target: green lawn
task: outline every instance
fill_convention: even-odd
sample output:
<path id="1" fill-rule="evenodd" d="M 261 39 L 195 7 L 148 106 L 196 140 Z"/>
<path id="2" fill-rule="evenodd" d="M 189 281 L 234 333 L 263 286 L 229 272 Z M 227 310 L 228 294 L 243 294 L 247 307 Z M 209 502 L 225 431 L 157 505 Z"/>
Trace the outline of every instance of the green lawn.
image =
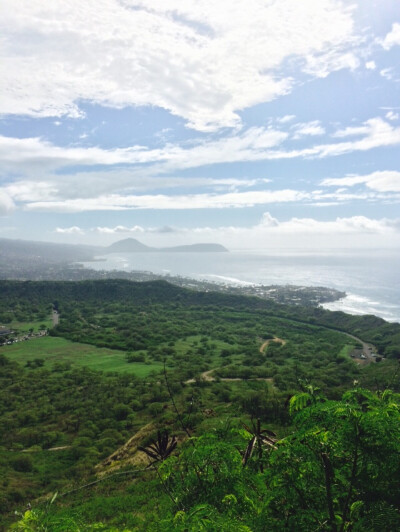
<path id="1" fill-rule="evenodd" d="M 23 333 L 28 333 L 31 328 L 32 328 L 34 332 L 38 332 L 41 325 L 45 325 L 46 328 L 52 328 L 53 324 L 52 319 L 47 318 L 39 321 L 27 322 L 21 322 L 13 321 L 5 326 L 15 331 L 20 334 Z"/>
<path id="2" fill-rule="evenodd" d="M 354 350 L 355 346 L 354 344 L 348 344 L 344 346 L 343 346 L 338 355 L 339 356 L 349 356 L 352 351 Z"/>
<path id="3" fill-rule="evenodd" d="M 0 352 L 9 358 L 18 362 L 23 365 L 28 361 L 40 358 L 45 360 L 45 366 L 51 367 L 58 362 L 69 362 L 75 365 L 88 367 L 92 369 L 106 371 L 112 371 L 135 374 L 140 377 L 145 377 L 152 371 L 162 369 L 162 364 L 153 363 L 149 365 L 142 363 L 127 363 L 125 359 L 125 352 L 121 351 L 104 348 L 98 348 L 94 346 L 70 341 L 62 338 L 48 336 L 45 337 L 22 342 L 9 346 L 0 347 Z"/>

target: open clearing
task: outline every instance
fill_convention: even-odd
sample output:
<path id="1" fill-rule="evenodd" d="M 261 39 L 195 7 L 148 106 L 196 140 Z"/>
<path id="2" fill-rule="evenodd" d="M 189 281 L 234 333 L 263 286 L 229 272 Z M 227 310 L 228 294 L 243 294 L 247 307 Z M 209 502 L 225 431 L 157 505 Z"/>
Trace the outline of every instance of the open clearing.
<path id="1" fill-rule="evenodd" d="M 153 363 L 150 365 L 142 363 L 127 363 L 125 359 L 125 352 L 121 351 L 104 348 L 98 348 L 94 346 L 70 341 L 63 338 L 47 336 L 0 348 L 0 352 L 23 365 L 27 362 L 39 358 L 45 360 L 45 367 L 51 367 L 58 363 L 64 363 L 68 362 L 76 366 L 84 366 L 96 370 L 135 374 L 139 377 L 146 377 L 150 372 L 162 369 L 162 364 Z"/>

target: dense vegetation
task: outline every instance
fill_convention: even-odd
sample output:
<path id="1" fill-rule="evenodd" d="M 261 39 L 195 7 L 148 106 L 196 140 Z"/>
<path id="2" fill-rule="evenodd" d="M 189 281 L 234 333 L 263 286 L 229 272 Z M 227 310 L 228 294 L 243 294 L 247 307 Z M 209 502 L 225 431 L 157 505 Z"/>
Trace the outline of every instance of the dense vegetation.
<path id="1" fill-rule="evenodd" d="M 130 318 L 134 315 L 151 309 L 155 312 L 171 309 L 174 313 L 179 308 L 189 313 L 195 306 L 212 315 L 227 309 L 263 314 L 266 318 L 277 317 L 305 324 L 318 325 L 349 332 L 375 344 L 382 355 L 400 359 L 400 325 L 389 323 L 375 316 L 351 316 L 342 312 L 331 312 L 318 307 L 313 308 L 285 306 L 271 301 L 256 298 L 209 292 L 196 292 L 171 285 L 164 281 L 137 283 L 120 280 L 102 281 L 62 282 L 24 282 L 0 281 L 0 323 L 8 323 L 13 319 L 20 321 L 28 321 L 33 318 L 41 320 L 53 305 L 60 310 L 62 316 L 68 324 L 75 319 L 77 325 L 81 322 L 78 328 L 69 328 L 71 332 L 80 333 L 79 328 L 85 329 L 84 318 L 93 325 L 100 325 L 87 319 L 94 316 L 99 320 L 102 308 L 110 314 L 110 319 L 115 320 L 115 313 L 119 313 L 121 318 Z M 159 314 L 160 323 L 167 321 L 167 316 Z M 105 322 L 102 329 L 116 325 L 113 320 L 110 325 Z M 142 331 L 133 331 L 130 322 L 126 323 L 132 334 Z M 94 331 L 92 331 L 92 342 L 98 344 L 101 340 L 94 340 Z M 142 315 L 141 327 L 146 325 Z M 104 341 L 108 346 L 110 338 Z M 122 342 L 121 347 L 125 348 L 126 344 Z M 89 332 L 88 326 L 85 333 Z"/>
<path id="2" fill-rule="evenodd" d="M 96 522 L 96 529 L 169 530 L 393 530 L 399 527 L 397 502 L 400 498 L 398 479 L 399 396 L 398 364 L 400 327 L 371 316 L 354 317 L 317 309 L 294 308 L 252 298 L 186 291 L 163 282 L 89 281 L 80 283 L 46 282 L 0 282 L 0 323 L 12 329 L 38 329 L 56 308 L 61 322 L 50 332 L 52 336 L 0 348 L 0 511 L 4 516 L 3 526 L 10 521 L 10 512 L 32 502 L 33 508 L 16 526 L 21 530 L 91 530 Z M 365 367 L 357 366 L 349 356 L 359 343 L 341 332 L 346 331 L 374 343 L 388 359 Z M 156 463 L 143 450 L 160 436 L 167 449 L 173 440 L 162 435 L 166 432 L 177 437 L 174 451 L 162 453 Z M 91 369 L 85 367 L 82 344 L 90 346 Z M 97 368 L 111 369 L 114 356 L 116 371 L 99 372 Z M 47 504 L 52 494 L 58 492 L 52 505 Z M 60 341 L 65 351 L 57 358 Z M 87 488 L 70 491 L 95 481 Z M 389 385 L 395 392 L 384 391 Z"/>
<path id="3" fill-rule="evenodd" d="M 290 405 L 294 413 L 293 432 L 284 438 L 278 439 L 274 433 L 259 428 L 259 424 L 252 429 L 234 428 L 226 423 L 213 431 L 202 434 L 183 443 L 177 454 L 172 455 L 176 441 L 159 435 L 158 444 L 147 448 L 147 453 L 153 457 L 152 467 L 159 478 L 140 478 L 118 497 L 109 491 L 107 495 L 98 492 L 85 502 L 80 501 L 73 511 L 49 506 L 44 510 L 27 511 L 14 530 L 121 530 L 120 525 L 129 526 L 129 530 L 180 531 L 214 530 L 231 531 L 325 530 L 335 532 L 346 530 L 391 532 L 400 528 L 399 508 L 400 490 L 398 479 L 400 474 L 399 447 L 400 397 L 388 391 L 379 396 L 358 388 L 346 393 L 340 401 L 326 401 L 311 388 L 306 392 L 292 397 Z M 94 516 L 99 519 L 109 518 L 112 524 L 88 523 Z"/>

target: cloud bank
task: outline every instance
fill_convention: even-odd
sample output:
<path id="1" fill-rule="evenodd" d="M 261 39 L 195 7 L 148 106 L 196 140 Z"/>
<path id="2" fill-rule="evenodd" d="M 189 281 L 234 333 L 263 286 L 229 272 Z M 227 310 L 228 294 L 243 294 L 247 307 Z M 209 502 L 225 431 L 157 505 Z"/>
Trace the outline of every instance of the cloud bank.
<path id="1" fill-rule="evenodd" d="M 353 248 L 355 238 L 359 247 L 369 248 L 374 246 L 381 247 L 383 243 L 389 247 L 396 247 L 400 242 L 400 219 L 376 219 L 363 216 L 338 217 L 334 219 L 323 221 L 310 217 L 306 218 L 293 217 L 285 221 L 281 221 L 266 211 L 258 223 L 249 227 L 236 225 L 228 226 L 210 227 L 206 226 L 196 227 L 151 226 L 135 225 L 131 227 L 122 225 L 93 227 L 86 230 L 74 227 L 62 229 L 65 234 L 80 233 L 90 235 L 96 234 L 101 238 L 100 242 L 104 244 L 129 236 L 144 239 L 147 244 L 157 246 L 165 246 L 183 243 L 218 242 L 232 249 L 268 249 L 269 244 L 277 248 L 294 247 L 298 248 L 304 245 L 305 248 L 318 247 L 322 250 L 336 246 Z"/>

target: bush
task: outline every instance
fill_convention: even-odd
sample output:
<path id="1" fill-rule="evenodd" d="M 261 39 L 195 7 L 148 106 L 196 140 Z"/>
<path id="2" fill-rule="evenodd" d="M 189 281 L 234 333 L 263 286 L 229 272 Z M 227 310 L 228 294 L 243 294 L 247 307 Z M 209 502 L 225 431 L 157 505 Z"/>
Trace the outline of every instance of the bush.
<path id="1" fill-rule="evenodd" d="M 125 357 L 125 358 L 128 363 L 141 362 L 145 362 L 145 353 L 141 352 L 137 353 L 127 353 Z"/>
<path id="2" fill-rule="evenodd" d="M 22 472 L 31 472 L 33 469 L 33 462 L 31 456 L 27 455 L 23 455 L 15 457 L 12 461 L 12 467 L 13 467 L 15 471 Z"/>

